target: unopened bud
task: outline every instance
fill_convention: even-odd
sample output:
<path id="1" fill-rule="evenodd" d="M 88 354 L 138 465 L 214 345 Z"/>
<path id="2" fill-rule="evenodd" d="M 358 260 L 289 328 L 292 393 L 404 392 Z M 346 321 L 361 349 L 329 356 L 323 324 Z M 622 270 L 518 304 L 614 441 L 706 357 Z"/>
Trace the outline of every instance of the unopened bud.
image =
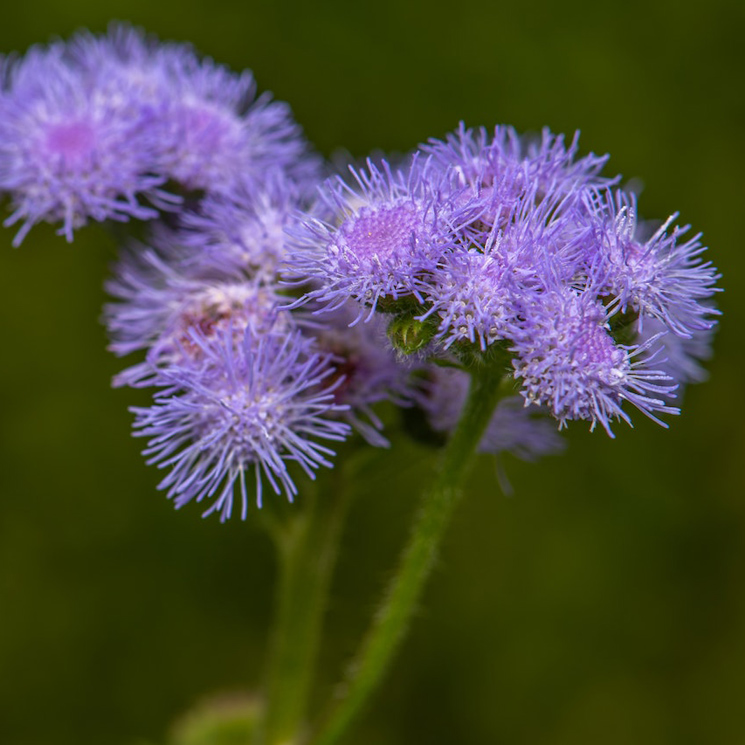
<path id="1" fill-rule="evenodd" d="M 437 330 L 437 324 L 429 319 L 422 321 L 408 315 L 395 317 L 388 326 L 388 336 L 394 348 L 406 355 L 410 355 L 424 348 L 433 338 Z"/>

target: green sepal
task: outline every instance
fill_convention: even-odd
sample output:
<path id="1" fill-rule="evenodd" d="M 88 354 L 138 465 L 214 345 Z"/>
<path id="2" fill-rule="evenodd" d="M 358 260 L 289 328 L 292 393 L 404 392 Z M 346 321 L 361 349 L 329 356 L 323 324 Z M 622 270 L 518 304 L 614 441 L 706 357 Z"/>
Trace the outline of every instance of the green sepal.
<path id="1" fill-rule="evenodd" d="M 410 355 L 426 347 L 436 334 L 438 328 L 437 323 L 434 319 L 429 318 L 422 321 L 411 315 L 401 315 L 396 317 L 390 322 L 387 332 L 390 340 L 395 349 L 406 355 Z"/>

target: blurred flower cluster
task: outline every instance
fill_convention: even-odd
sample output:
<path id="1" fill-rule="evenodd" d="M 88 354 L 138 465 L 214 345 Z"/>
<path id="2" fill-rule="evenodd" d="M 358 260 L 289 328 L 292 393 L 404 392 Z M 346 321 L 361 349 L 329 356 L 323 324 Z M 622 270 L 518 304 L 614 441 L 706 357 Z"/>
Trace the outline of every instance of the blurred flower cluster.
<path id="1" fill-rule="evenodd" d="M 703 257 L 699 235 L 688 237 L 687 227 L 639 221 L 635 197 L 601 174 L 607 157 L 579 156 L 576 136 L 570 143 L 546 130 L 538 137 L 522 137 L 509 127 L 473 130 L 463 127 L 395 162 L 379 159 L 337 175 L 312 152 L 286 105 L 257 94 L 251 72 L 235 74 L 183 44 L 165 43 L 118 24 L 102 37 L 86 33 L 0 61 L 0 190 L 9 196 L 17 246 L 39 221 L 55 223 L 68 241 L 88 220 L 129 222 L 134 229 L 106 287 L 114 299 L 104 311 L 114 353 L 138 358 L 117 376 L 114 384 L 154 388 L 153 405 L 135 409 L 135 434 L 148 438 L 148 461 L 168 470 L 161 484 L 178 507 L 194 499 L 228 519 L 238 498 L 243 518 L 252 499 L 261 504 L 264 483 L 292 499 L 298 475 L 332 464 L 332 445 L 356 432 L 372 446 L 388 446 L 376 404 L 389 400 L 399 411 L 418 412 L 432 442 L 448 435 L 460 417 L 472 364 L 503 364 L 505 392 L 479 447 L 484 452 L 508 451 L 527 460 L 562 449 L 556 426 L 581 418 L 610 432 L 613 420 L 630 421 L 626 403 L 652 418 L 678 412 L 673 403 L 683 384 L 702 379 L 717 313 L 711 300 L 719 274 Z"/>

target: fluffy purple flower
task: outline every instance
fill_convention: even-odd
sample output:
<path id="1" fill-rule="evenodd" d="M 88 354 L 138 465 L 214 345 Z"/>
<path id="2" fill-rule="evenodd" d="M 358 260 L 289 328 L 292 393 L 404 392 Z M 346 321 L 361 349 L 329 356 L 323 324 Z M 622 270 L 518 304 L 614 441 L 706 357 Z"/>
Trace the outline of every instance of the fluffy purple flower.
<path id="1" fill-rule="evenodd" d="M 207 276 L 191 273 L 178 259 L 178 250 L 184 247 L 166 244 L 169 250 L 165 252 L 143 247 L 127 253 L 116 267 L 115 277 L 107 283 L 107 290 L 122 302 L 108 304 L 105 309 L 105 316 L 112 342 L 109 348 L 120 356 L 139 349 L 148 349 L 146 361 L 129 368 L 115 378 L 115 385 L 149 385 L 157 382 L 163 365 L 201 360 L 202 346 L 192 343 L 191 334 L 195 329 L 206 341 L 222 335 L 229 329 L 234 336 L 241 337 L 248 326 L 257 334 L 289 330 L 295 325 L 289 311 L 279 309 L 281 300 L 273 286 L 246 275 Z"/>
<path id="2" fill-rule="evenodd" d="M 582 419 L 591 421 L 591 430 L 599 423 L 613 437 L 610 427 L 612 419 L 622 419 L 630 424 L 629 416 L 622 408 L 623 401 L 628 401 L 653 420 L 663 424 L 655 417 L 655 412 L 677 414 L 679 410 L 668 405 L 665 400 L 677 387 L 662 370 L 650 367 L 658 356 L 658 352 L 650 350 L 658 339 L 654 337 L 641 345 L 628 346 L 616 343 L 610 332 L 608 311 L 589 290 L 579 293 L 570 289 L 549 290 L 536 296 L 525 309 L 523 329 L 513 339 L 515 377 L 523 381 L 522 394 L 528 404 L 538 404 L 547 407 L 563 428 L 569 420 Z"/>
<path id="3" fill-rule="evenodd" d="M 72 241 L 73 230 L 85 224 L 88 219 L 105 220 L 150 219 L 158 214 L 155 210 L 138 202 L 137 195 L 142 194 L 161 204 L 168 199 L 158 188 L 166 179 L 152 168 L 154 152 L 146 134 L 151 121 L 149 113 L 139 108 L 126 108 L 110 98 L 96 95 L 96 80 L 70 59 L 63 44 L 57 43 L 46 49 L 34 46 L 23 58 L 7 64 L 0 99 L 0 191 L 10 192 L 13 210 L 5 225 L 22 224 L 13 244 L 18 246 L 33 225 L 41 221 L 62 222 L 60 232 Z"/>
<path id="4" fill-rule="evenodd" d="M 521 289 L 514 280 L 514 267 L 499 255 L 475 250 L 466 250 L 447 257 L 442 269 L 434 278 L 428 295 L 432 300 L 431 309 L 421 317 L 426 318 L 436 312 L 440 319 L 438 335 L 443 338 L 445 350 L 455 341 L 465 341 L 479 346 L 482 351 L 490 344 L 506 335 L 514 321 L 516 311 L 512 296 Z"/>
<path id="5" fill-rule="evenodd" d="M 303 187 L 290 179 L 282 171 L 268 171 L 262 183 L 248 182 L 239 186 L 228 195 L 208 195 L 201 202 L 197 211 L 182 213 L 181 228 L 173 239 L 188 250 L 181 255 L 180 263 L 191 271 L 209 274 L 217 273 L 222 276 L 249 276 L 265 283 L 276 283 L 280 266 L 287 257 L 287 230 L 297 223 L 305 203 Z"/>
<path id="6" fill-rule="evenodd" d="M 232 73 L 208 60 L 197 64 L 187 56 L 173 72 L 173 83 L 162 129 L 157 135 L 161 149 L 160 170 L 171 178 L 189 189 L 199 189 L 228 194 L 245 179 L 260 179 L 267 168 L 284 168 L 295 177 L 305 178 L 317 170 L 317 162 L 308 156 L 306 145 L 287 105 L 279 102 L 272 102 L 267 94 L 255 99 L 253 77 L 247 72 L 236 78 Z"/>
<path id="7" fill-rule="evenodd" d="M 568 198 L 546 197 L 540 200 L 534 187 L 506 205 L 491 197 L 481 200 L 476 215 L 478 225 L 491 225 L 477 236 L 472 230 L 454 230 L 447 251 L 443 252 L 437 269 L 431 273 L 425 295 L 429 308 L 420 318 L 439 317 L 437 338 L 442 339 L 446 349 L 455 342 L 475 344 L 483 351 L 496 340 L 512 338 L 518 318 L 530 294 L 541 291 L 548 275 L 556 282 L 571 283 L 575 277 L 578 263 L 577 248 L 586 229 L 578 225 L 575 212 Z M 473 202 L 469 209 L 476 210 Z"/>
<path id="8" fill-rule="evenodd" d="M 287 104 L 271 101 L 267 93 L 256 98 L 256 85 L 250 70 L 237 74 L 207 58 L 200 58 L 189 44 L 160 43 L 127 26 L 114 25 L 106 37 L 82 36 L 74 40 L 75 54 L 82 65 L 98 71 L 99 85 L 115 94 L 121 91 L 141 91 L 139 99 L 130 97 L 129 105 L 155 111 L 155 121 L 148 134 L 158 157 L 152 169 L 179 183 L 185 188 L 228 193 L 246 179 L 262 179 L 266 168 L 281 168 L 292 178 L 302 180 L 316 176 L 319 161 L 309 155 L 307 146 Z"/>
<path id="9" fill-rule="evenodd" d="M 335 454 L 317 440 L 343 441 L 350 432 L 349 426 L 333 417 L 344 408 L 334 403 L 334 389 L 342 382 L 327 383 L 334 370 L 325 354 L 317 352 L 311 341 L 297 333 L 256 335 L 249 327 L 239 344 L 229 330 L 211 341 L 192 331 L 191 342 L 200 347 L 206 365 L 173 365 L 162 372 L 161 379 L 166 388 L 149 408 L 134 408 L 136 435 L 150 438 L 145 452 L 150 462 L 170 471 L 160 484 L 178 508 L 191 501 L 214 500 L 204 515 L 219 512 L 223 521 L 231 516 L 237 484 L 240 494 L 242 519 L 246 518 L 248 504 L 247 471 L 255 469 L 256 501 L 261 507 L 264 478 L 277 495 L 283 490 L 290 501 L 298 491 L 287 464 L 295 463 L 312 479 L 320 466 L 332 467 L 328 458 Z"/>
<path id="10" fill-rule="evenodd" d="M 656 421 L 655 413 L 678 411 L 665 403 L 682 380 L 693 378 L 702 337 L 713 328 L 716 311 L 710 302 L 718 275 L 710 263 L 702 261 L 699 236 L 683 241 L 684 228 L 667 232 L 670 221 L 648 236 L 637 226 L 633 198 L 610 190 L 616 180 L 600 176 L 606 157 L 577 157 L 577 137 L 566 147 L 563 138 L 544 130 L 539 141 L 519 137 L 511 128 L 497 127 L 493 135 L 460 127 L 454 134 L 421 147 L 408 166 L 394 173 L 385 165 L 357 173 L 358 191 L 338 180 L 326 182 L 320 191 L 332 214 L 326 222 L 307 220 L 289 262 L 299 284 L 310 278 L 311 289 L 301 301 L 318 300 L 327 310 L 342 306 L 350 297 L 368 308 L 367 321 L 377 309 L 394 315 L 390 337 L 407 354 L 426 348 L 434 354 L 450 349 L 467 365 L 473 352 L 483 353 L 498 340 L 513 355 L 514 377 L 522 382 L 524 399 L 545 405 L 562 426 L 570 419 L 585 419 L 609 432 L 612 419 L 630 420 L 621 407 L 626 400 Z M 699 340 L 679 350 L 666 333 Z M 664 325 L 657 334 L 647 335 L 644 326 L 654 319 Z M 665 367 L 667 350 L 672 361 Z"/>
<path id="11" fill-rule="evenodd" d="M 61 232 L 71 241 L 73 230 L 89 220 L 151 219 L 159 214 L 152 208 L 171 209 L 180 200 L 158 188 L 171 179 L 183 189 L 229 194 L 246 181 L 262 181 L 267 170 L 277 169 L 306 187 L 318 177 L 319 160 L 311 155 L 287 104 L 271 101 L 266 94 L 258 97 L 251 72 L 236 74 L 207 58 L 201 59 L 188 44 L 163 44 L 128 26 L 114 25 L 105 37 L 81 33 L 68 42 L 33 48 L 21 60 L 4 63 L 0 72 L 0 191 L 10 192 L 15 211 L 5 224 L 23 223 L 14 243 L 19 244 L 30 228 L 39 221 L 62 222 Z M 153 206 L 139 203 L 138 196 L 150 201 Z"/>
<path id="12" fill-rule="evenodd" d="M 467 129 L 462 122 L 456 131 L 447 135 L 444 141 L 433 139 L 419 148 L 430 157 L 436 166 L 450 175 L 451 184 L 457 188 L 466 187 L 460 197 L 461 201 L 477 196 L 499 202 L 503 209 L 502 215 L 509 210 L 513 202 L 527 192 L 533 193 L 537 201 L 548 195 L 554 197 L 574 194 L 583 189 L 607 186 L 617 181 L 599 175 L 609 157 L 590 154 L 577 160 L 579 132 L 575 135 L 569 146 L 565 145 L 563 135 L 555 135 L 546 128 L 542 131 L 540 139 L 519 136 L 512 127 L 496 126 L 492 137 L 485 128 Z"/>
<path id="13" fill-rule="evenodd" d="M 335 310 L 352 298 L 361 305 L 359 319 L 368 308 L 368 319 L 374 313 L 380 302 L 413 296 L 421 299 L 422 278 L 435 266 L 441 250 L 437 240 L 438 218 L 437 185 L 433 183 L 429 169 L 415 161 L 405 168 L 394 172 L 384 160 L 380 169 L 368 161 L 367 171 L 350 169 L 357 183 L 356 189 L 338 177 L 327 180 L 321 190 L 321 197 L 329 209 L 329 220 L 310 219 L 295 234 L 294 250 L 289 261 L 289 274 L 300 283 L 317 281 L 321 286 L 308 292 L 305 299 L 319 302 L 322 310 Z"/>
<path id="14" fill-rule="evenodd" d="M 612 193 L 608 191 L 595 196 L 589 203 L 589 219 L 592 229 L 586 249 L 588 262 L 594 272 L 607 278 L 607 293 L 614 295 L 621 310 L 632 309 L 639 313 L 639 327 L 642 332 L 646 318 L 657 318 L 678 336 L 689 337 L 696 332 L 710 330 L 715 324 L 713 317 L 719 313 L 707 300 L 717 291 L 715 284 L 720 276 L 710 262 L 703 261 L 701 255 L 705 250 L 698 234 L 686 240 L 682 238 L 690 226 L 668 228 L 678 215 L 673 215 L 648 237 L 643 236 L 647 226 L 638 224 L 635 197 L 622 192 Z"/>
<path id="15" fill-rule="evenodd" d="M 590 155 L 575 162 L 577 137 L 567 149 L 562 138 L 545 131 L 539 144 L 525 143 L 510 128 L 497 128 L 492 139 L 484 131 L 467 130 L 463 126 L 443 143 L 434 140 L 420 149 L 427 159 L 414 158 L 408 166 L 393 173 L 384 160 L 381 170 L 369 163 L 368 171 L 352 172 L 359 184 L 356 190 L 339 179 L 327 181 L 320 193 L 332 212 L 328 222 L 308 221 L 289 263 L 298 277 L 315 279 L 323 286 L 311 290 L 305 298 L 317 299 L 333 308 L 351 297 L 374 311 L 380 302 L 413 296 L 425 317 L 437 312 L 441 319 L 439 332 L 448 345 L 461 338 L 484 346 L 499 337 L 497 317 L 515 272 L 528 283 L 544 269 L 547 254 L 554 263 L 553 272 L 572 278 L 576 262 L 576 232 L 587 228 L 578 224 L 572 213 L 581 205 L 583 190 L 613 183 L 597 175 L 607 159 Z M 500 285 L 492 294 L 484 270 Z M 476 255 L 490 253 L 489 260 Z"/>
<path id="16" fill-rule="evenodd" d="M 319 161 L 308 154 L 308 148 L 287 104 L 272 101 L 267 94 L 256 98 L 256 86 L 251 72 L 247 70 L 237 74 L 207 58 L 200 58 L 189 44 L 163 43 L 127 26 L 113 25 L 105 37 L 82 35 L 72 40 L 73 51 L 80 65 L 96 73 L 99 88 L 113 98 L 121 98 L 121 90 L 129 93 L 126 105 L 153 112 L 153 124 L 148 133 L 150 142 L 157 156 L 150 168 L 191 190 L 198 189 L 227 194 L 245 180 L 262 179 L 266 168 L 281 168 L 292 178 L 303 180 L 317 175 Z"/>
<path id="17" fill-rule="evenodd" d="M 492 453 L 509 452 L 521 459 L 531 461 L 541 456 L 561 452 L 566 444 L 556 430 L 556 426 L 545 414 L 541 415 L 536 407 L 526 408 L 518 395 L 501 399 L 478 447 L 479 452 Z M 422 389 L 417 397 L 417 402 L 426 414 L 430 425 L 435 431 L 448 434 L 455 428 L 466 400 L 470 377 L 465 371 L 451 367 L 430 366 Z"/>

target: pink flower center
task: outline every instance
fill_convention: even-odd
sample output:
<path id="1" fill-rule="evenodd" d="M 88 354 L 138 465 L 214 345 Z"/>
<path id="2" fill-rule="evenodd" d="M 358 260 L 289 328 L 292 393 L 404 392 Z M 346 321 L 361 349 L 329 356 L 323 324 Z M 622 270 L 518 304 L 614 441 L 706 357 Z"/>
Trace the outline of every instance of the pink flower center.
<path id="1" fill-rule="evenodd" d="M 90 153 L 93 149 L 95 137 L 93 128 L 88 123 L 82 122 L 73 122 L 75 123 L 59 124 L 54 126 L 48 131 L 46 139 L 46 147 L 52 153 L 60 155 L 67 162 L 72 162 L 81 159 Z"/>

